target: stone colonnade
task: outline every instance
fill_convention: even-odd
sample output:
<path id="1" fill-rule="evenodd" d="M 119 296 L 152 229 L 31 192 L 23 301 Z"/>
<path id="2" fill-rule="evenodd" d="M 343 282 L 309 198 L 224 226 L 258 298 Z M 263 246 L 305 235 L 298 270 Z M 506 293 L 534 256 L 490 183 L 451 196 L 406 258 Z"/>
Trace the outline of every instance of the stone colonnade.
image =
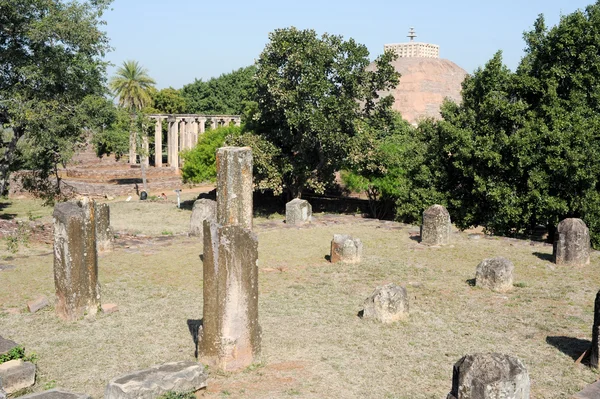
<path id="1" fill-rule="evenodd" d="M 186 114 L 153 114 L 147 116 L 151 119 L 155 121 L 155 167 L 163 167 L 162 158 L 162 123 L 165 119 L 168 123 L 167 142 L 167 160 L 168 166 L 178 169 L 181 165 L 181 160 L 179 156 L 180 151 L 193 148 L 198 141 L 200 135 L 204 133 L 207 122 L 210 122 L 210 128 L 213 129 L 223 126 L 227 126 L 232 123 L 238 127 L 241 123 L 241 118 L 237 115 L 208 115 Z M 148 154 L 149 146 L 147 137 L 143 137 L 142 142 L 145 153 Z M 141 159 L 148 166 L 150 161 L 147 156 Z M 130 160 L 135 158 L 135 149 L 133 149 L 134 156 L 130 156 Z M 130 154 L 133 152 L 130 148 Z"/>

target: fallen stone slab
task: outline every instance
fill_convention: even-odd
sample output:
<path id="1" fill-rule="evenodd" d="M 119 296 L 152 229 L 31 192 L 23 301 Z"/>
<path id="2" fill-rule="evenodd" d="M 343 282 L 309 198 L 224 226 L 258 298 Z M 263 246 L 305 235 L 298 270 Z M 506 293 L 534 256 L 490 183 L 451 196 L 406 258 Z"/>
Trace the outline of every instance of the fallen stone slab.
<path id="1" fill-rule="evenodd" d="M 18 346 L 18 344 L 12 340 L 6 339 L 0 336 L 0 356 L 3 355 L 7 354 L 9 351 Z"/>
<path id="2" fill-rule="evenodd" d="M 0 380 L 3 388 L 7 394 L 11 394 L 20 390 L 34 385 L 35 381 L 35 374 L 36 368 L 34 364 L 30 362 L 25 362 L 21 359 L 16 359 L 0 364 Z"/>
<path id="3" fill-rule="evenodd" d="M 49 305 L 49 303 L 48 299 L 44 296 L 40 296 L 35 299 L 31 301 L 27 302 L 27 305 L 29 312 L 34 313 L 45 307 Z"/>
<path id="4" fill-rule="evenodd" d="M 31 394 L 19 397 L 21 399 L 91 399 L 91 395 L 70 392 L 62 389 L 55 388 L 50 390 L 45 391 Z"/>
<path id="5" fill-rule="evenodd" d="M 203 364 L 189 361 L 180 361 L 157 365 L 144 370 L 135 371 L 129 374 L 120 376 L 110 381 L 105 390 L 105 399 L 153 399 L 169 391 L 180 392 L 191 392 L 196 391 L 207 386 L 206 382 L 208 375 Z"/>

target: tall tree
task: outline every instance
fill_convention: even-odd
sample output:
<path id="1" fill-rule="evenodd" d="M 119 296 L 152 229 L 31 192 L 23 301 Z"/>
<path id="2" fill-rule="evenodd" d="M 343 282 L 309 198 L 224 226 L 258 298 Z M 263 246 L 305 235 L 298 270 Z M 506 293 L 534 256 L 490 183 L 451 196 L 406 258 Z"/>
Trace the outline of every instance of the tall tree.
<path id="1" fill-rule="evenodd" d="M 83 139 L 82 127 L 93 127 L 95 122 L 83 111 L 88 104 L 85 97 L 103 95 L 106 62 L 102 60 L 109 48 L 107 35 L 100 30 L 101 18 L 110 1 L 106 0 L 80 1 L 40 0 L 0 1 L 0 124 L 11 131 L 8 141 L 0 140 L 0 194 L 6 193 L 11 165 L 21 164 L 22 159 L 15 159 L 17 144 L 26 144 L 29 165 L 33 170 L 31 183 L 39 182 L 47 186 L 41 191 L 51 197 L 61 189 L 56 166 L 69 160 L 75 145 Z M 58 185 L 46 184 L 52 172 L 57 177 Z"/>
<path id="2" fill-rule="evenodd" d="M 391 122 L 392 115 L 390 111 L 393 98 L 379 99 L 377 92 L 395 87 L 400 76 L 389 63 L 397 56 L 391 52 L 386 52 L 375 60 L 376 68 L 368 69 L 370 62 L 367 48 L 351 39 L 345 40 L 340 36 L 325 34 L 319 37 L 314 30 L 300 30 L 292 28 L 274 30 L 269 36 L 270 40 L 257 61 L 257 97 L 258 101 L 257 132 L 281 150 L 283 183 L 289 197 L 299 197 L 306 188 L 322 193 L 334 180 L 334 172 L 344 164 L 349 150 L 350 138 L 357 135 L 358 121 L 372 119 L 381 124 L 384 118 Z"/>

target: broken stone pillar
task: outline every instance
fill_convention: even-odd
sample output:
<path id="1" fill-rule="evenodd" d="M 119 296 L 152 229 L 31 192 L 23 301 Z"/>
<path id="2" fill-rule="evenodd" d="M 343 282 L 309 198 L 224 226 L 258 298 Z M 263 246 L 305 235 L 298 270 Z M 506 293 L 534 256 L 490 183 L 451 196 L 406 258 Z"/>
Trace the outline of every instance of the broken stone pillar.
<path id="1" fill-rule="evenodd" d="M 391 283 L 384 286 L 377 287 L 369 297 L 364 302 L 364 308 L 362 312 L 362 317 L 368 319 L 374 319 L 383 323 L 390 323 L 405 319 L 409 316 L 409 302 L 407 292 L 405 288 Z"/>
<path id="2" fill-rule="evenodd" d="M 360 239 L 356 239 L 348 235 L 335 234 L 331 242 L 330 261 L 332 263 L 342 262 L 345 263 L 359 263 L 361 259 L 363 247 L 362 243 Z"/>
<path id="3" fill-rule="evenodd" d="M 449 243 L 451 228 L 451 223 L 450 216 L 446 208 L 441 205 L 433 205 L 424 211 L 421 229 L 421 243 L 428 245 L 445 245 Z"/>
<path id="4" fill-rule="evenodd" d="M 452 391 L 448 394 L 447 399 L 530 399 L 530 382 L 527 370 L 519 359 L 508 355 L 495 353 L 480 353 L 463 357 L 454 365 L 453 374 Z"/>
<path id="5" fill-rule="evenodd" d="M 223 226 L 238 225 L 251 230 L 253 225 L 253 186 L 252 151 L 250 147 L 223 147 L 218 149 L 216 154 L 217 180 L 217 222 Z"/>
<path id="6" fill-rule="evenodd" d="M 203 238 L 203 224 L 205 220 L 216 222 L 217 206 L 217 202 L 209 199 L 199 199 L 194 202 L 193 208 L 190 220 L 190 236 L 195 236 Z"/>
<path id="7" fill-rule="evenodd" d="M 96 244 L 98 252 L 103 252 L 112 251 L 114 248 L 114 235 L 112 227 L 110 225 L 110 206 L 104 202 L 100 204 L 96 204 L 96 216 L 95 220 L 96 224 Z"/>
<path id="8" fill-rule="evenodd" d="M 557 265 L 569 265 L 571 266 L 586 265 L 590 263 L 590 239 L 589 230 L 585 223 L 580 219 L 576 218 L 567 218 L 560 222 L 557 227 L 553 249 L 553 257 Z"/>
<path id="9" fill-rule="evenodd" d="M 513 276 L 514 266 L 511 261 L 503 257 L 497 257 L 485 259 L 476 267 L 476 286 L 489 289 L 496 292 L 507 292 L 513 289 Z"/>
<path id="10" fill-rule="evenodd" d="M 68 321 L 76 320 L 86 315 L 95 315 L 100 305 L 100 289 L 98 281 L 98 271 L 96 242 L 95 203 L 88 198 L 75 202 L 65 202 L 57 204 L 54 209 L 54 275 L 56 294 L 56 311 L 59 317 Z"/>
<path id="11" fill-rule="evenodd" d="M 258 238 L 252 231 L 252 154 L 250 148 L 224 147 L 217 150 L 217 222 L 204 221 L 203 290 L 204 312 L 202 328 L 199 334 L 198 352 L 203 361 L 222 370 L 229 371 L 240 370 L 252 364 L 260 352 L 261 332 L 258 320 Z"/>
<path id="12" fill-rule="evenodd" d="M 293 225 L 303 224 L 311 221 L 312 215 L 312 207 L 308 201 L 296 198 L 286 204 L 286 224 Z"/>
<path id="13" fill-rule="evenodd" d="M 594 315 L 592 331 L 592 342 L 590 347 L 583 356 L 583 362 L 591 367 L 595 368 L 599 368 L 600 350 L 600 292 L 599 290 L 595 298 Z"/>

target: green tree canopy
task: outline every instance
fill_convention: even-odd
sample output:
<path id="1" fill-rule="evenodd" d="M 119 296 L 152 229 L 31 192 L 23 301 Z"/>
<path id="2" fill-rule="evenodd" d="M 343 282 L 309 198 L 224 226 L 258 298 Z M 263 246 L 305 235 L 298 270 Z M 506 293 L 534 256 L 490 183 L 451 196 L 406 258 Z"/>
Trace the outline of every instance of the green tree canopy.
<path id="1" fill-rule="evenodd" d="M 187 108 L 186 99 L 181 95 L 181 90 L 177 90 L 171 87 L 163 89 L 157 90 L 154 88 L 149 88 L 148 92 L 151 99 L 151 106 L 147 107 L 147 111 L 153 113 L 178 114 L 186 113 Z"/>
<path id="2" fill-rule="evenodd" d="M 299 196 L 306 188 L 322 193 L 334 180 L 334 172 L 342 167 L 348 154 L 350 139 L 357 134 L 359 121 L 373 120 L 378 123 L 391 118 L 392 98 L 378 99 L 377 91 L 394 88 L 400 78 L 390 63 L 395 57 L 394 53 L 386 52 L 375 61 L 377 67 L 373 70 L 368 69 L 370 62 L 367 48 L 351 39 L 345 40 L 340 36 L 325 34 L 320 37 L 312 30 L 300 30 L 292 28 L 274 30 L 269 36 L 270 40 L 257 61 L 257 89 L 258 111 L 256 118 L 256 131 L 282 152 L 282 180 L 289 197 Z"/>
<path id="3" fill-rule="evenodd" d="M 144 68 L 136 61 L 130 60 L 123 62 L 122 66 L 118 68 L 115 74 L 109 81 L 109 87 L 119 99 L 119 105 L 130 110 L 140 110 L 151 103 L 151 97 L 149 92 L 150 88 L 154 86 L 155 82 L 148 74 L 148 71 Z"/>
<path id="4" fill-rule="evenodd" d="M 45 182 L 51 173 L 56 171 L 56 165 L 68 161 L 75 145 L 82 139 L 82 127 L 92 127 L 95 123 L 83 109 L 89 104 L 85 98 L 104 94 L 105 63 L 102 58 L 109 49 L 108 38 L 100 28 L 102 14 L 110 2 L 103 0 L 68 2 L 57 0 L 0 1 L 0 124 L 13 132 L 8 142 L 0 139 L 0 194 L 6 192 L 11 165 L 23 163 L 15 158 L 17 143 L 27 143 L 28 150 L 21 154 L 29 154 L 29 167 L 35 169 L 36 181 Z M 59 189 L 59 185 L 50 187 L 51 191 Z"/>

